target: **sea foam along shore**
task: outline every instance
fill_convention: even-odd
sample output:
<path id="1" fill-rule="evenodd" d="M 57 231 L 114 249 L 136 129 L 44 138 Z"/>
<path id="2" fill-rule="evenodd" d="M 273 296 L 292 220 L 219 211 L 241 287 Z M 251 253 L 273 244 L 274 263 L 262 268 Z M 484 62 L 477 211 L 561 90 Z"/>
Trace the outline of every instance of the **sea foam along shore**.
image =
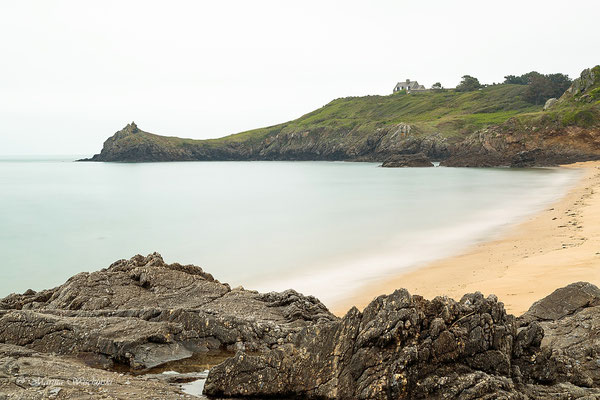
<path id="1" fill-rule="evenodd" d="M 592 161 L 565 165 L 561 167 L 582 169 L 583 174 L 578 183 L 560 200 L 512 229 L 501 239 L 476 245 L 463 254 L 438 261 L 391 278 L 375 282 L 364 287 L 354 297 L 330 306 L 335 315 L 343 315 L 352 305 L 361 309 L 377 295 L 392 292 L 395 288 L 402 287 L 428 298 L 444 295 L 457 299 L 464 293 L 480 291 L 486 294 L 494 293 L 504 302 L 508 312 L 519 315 L 525 312 L 534 301 L 549 294 L 555 289 L 577 281 L 588 281 L 596 285 L 600 284 L 600 161 Z"/>

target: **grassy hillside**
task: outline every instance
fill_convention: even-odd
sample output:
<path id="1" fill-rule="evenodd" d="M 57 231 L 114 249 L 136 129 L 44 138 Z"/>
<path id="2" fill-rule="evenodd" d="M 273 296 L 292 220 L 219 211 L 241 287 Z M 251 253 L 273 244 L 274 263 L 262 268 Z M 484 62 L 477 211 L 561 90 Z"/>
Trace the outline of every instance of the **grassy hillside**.
<path id="1" fill-rule="evenodd" d="M 214 145 L 226 142 L 241 142 L 261 140 L 270 135 L 281 133 L 286 134 L 318 130 L 336 131 L 341 134 L 371 132 L 378 128 L 400 123 L 412 124 L 414 134 L 429 134 L 438 132 L 447 137 L 461 136 L 486 126 L 501 123 L 516 115 L 541 111 L 541 106 L 536 106 L 521 99 L 527 86 L 504 84 L 488 87 L 474 92 L 457 92 L 453 90 L 407 94 L 402 92 L 386 96 L 353 97 L 337 99 L 321 108 L 292 121 L 274 126 L 248 131 L 218 139 L 205 141 Z"/>

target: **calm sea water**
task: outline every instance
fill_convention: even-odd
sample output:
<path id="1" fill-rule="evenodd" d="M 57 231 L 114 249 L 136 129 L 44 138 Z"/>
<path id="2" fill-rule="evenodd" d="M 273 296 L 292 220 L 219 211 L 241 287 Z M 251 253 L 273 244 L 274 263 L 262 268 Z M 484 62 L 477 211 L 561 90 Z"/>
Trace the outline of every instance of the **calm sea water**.
<path id="1" fill-rule="evenodd" d="M 383 169 L 372 163 L 314 162 L 199 162 L 132 164 L 106 163 L 74 163 L 71 158 L 36 159 L 0 158 L 0 295 L 56 286 L 78 272 L 103 268 L 118 259 L 159 251 L 167 262 L 192 263 L 203 267 L 221 281 L 261 290 L 280 290 L 291 287 L 329 302 L 349 294 L 362 283 L 456 253 L 475 242 L 492 238 L 508 225 L 544 207 L 562 195 L 579 176 L 577 172 L 557 169 L 532 169 L 526 170 L 433 168 Z"/>

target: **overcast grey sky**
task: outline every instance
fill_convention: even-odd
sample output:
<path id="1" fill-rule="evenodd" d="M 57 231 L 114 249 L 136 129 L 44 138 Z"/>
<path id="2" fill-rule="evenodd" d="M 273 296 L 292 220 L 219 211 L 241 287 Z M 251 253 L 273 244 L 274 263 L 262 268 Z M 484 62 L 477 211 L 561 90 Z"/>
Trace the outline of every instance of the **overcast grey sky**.
<path id="1" fill-rule="evenodd" d="M 437 81 L 448 87 L 456 85 L 464 73 L 476 76 L 484 83 L 501 82 L 504 76 L 536 70 L 543 73 L 563 72 L 574 78 L 584 69 L 600 63 L 600 30 L 597 26 L 600 9 L 599 0 L 547 1 L 424 1 L 256 1 L 18 1 L 0 1 L 0 154 L 92 154 L 99 151 L 104 140 L 133 119 L 144 130 L 160 134 L 197 138 L 211 138 L 290 120 L 319 107 L 338 97 L 390 93 L 396 82 L 410 77 L 428 86 Z"/>

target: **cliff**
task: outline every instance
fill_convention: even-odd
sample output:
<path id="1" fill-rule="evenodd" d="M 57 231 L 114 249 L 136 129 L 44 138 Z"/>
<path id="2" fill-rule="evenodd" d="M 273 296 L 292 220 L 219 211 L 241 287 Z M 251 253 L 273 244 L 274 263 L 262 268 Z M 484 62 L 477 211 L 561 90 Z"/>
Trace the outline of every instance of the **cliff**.
<path id="1" fill-rule="evenodd" d="M 208 160 L 322 160 L 383 161 L 402 155 L 422 153 L 431 160 L 442 161 L 442 165 L 459 166 L 483 166 L 506 165 L 518 166 L 547 165 L 600 158 L 600 149 L 597 142 L 600 123 L 599 66 L 583 72 L 558 102 L 546 110 L 522 100 L 527 86 L 509 84 L 493 85 L 474 92 L 460 92 L 445 90 L 408 94 L 400 92 L 389 96 L 372 96 L 337 99 L 323 107 L 290 122 L 228 136 L 218 139 L 198 140 L 161 136 L 142 131 L 133 122 L 105 141 L 102 151 L 86 161 L 111 161 L 134 162 Z"/>
<path id="2" fill-rule="evenodd" d="M 585 69 L 558 101 L 553 101 L 542 111 L 515 116 L 503 123 L 480 130 L 468 136 L 453 148 L 452 155 L 443 164 L 450 166 L 481 166 L 508 165 L 518 167 L 540 165 L 552 165 L 591 160 L 600 158 L 600 65 L 590 69 Z"/>

